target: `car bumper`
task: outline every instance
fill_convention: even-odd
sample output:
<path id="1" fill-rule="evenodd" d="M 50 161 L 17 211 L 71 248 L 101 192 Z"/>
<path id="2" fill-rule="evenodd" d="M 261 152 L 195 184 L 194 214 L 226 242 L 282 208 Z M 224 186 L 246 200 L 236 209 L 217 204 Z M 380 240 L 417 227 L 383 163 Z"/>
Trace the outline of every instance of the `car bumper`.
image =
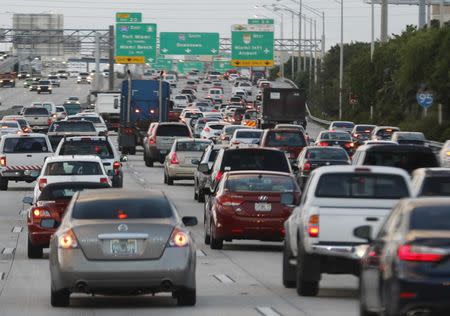
<path id="1" fill-rule="evenodd" d="M 196 168 L 196 166 L 188 167 L 170 165 L 170 166 L 167 167 L 167 172 L 169 176 L 173 179 L 194 179 L 194 175 Z"/>
<path id="2" fill-rule="evenodd" d="M 31 243 L 35 246 L 43 247 L 44 248 L 48 248 L 51 236 L 53 235 L 56 230 L 56 228 L 44 228 L 39 225 L 29 223 L 28 226 L 28 237 Z M 53 222 L 57 225 L 59 225 L 60 224 L 55 221 Z"/>
<path id="3" fill-rule="evenodd" d="M 195 275 L 196 261 L 195 250 L 189 247 L 181 248 L 166 248 L 162 256 L 156 260 L 118 260 L 114 261 L 98 260 L 87 260 L 81 249 L 73 249 L 67 250 L 57 249 L 52 245 L 50 257 L 50 268 L 52 284 L 55 290 L 68 289 L 72 292 L 83 292 L 87 291 L 100 292 L 138 290 L 153 292 L 172 291 L 179 288 L 195 289 Z M 169 290 L 161 285 L 165 281 L 169 281 L 173 285 Z M 81 290 L 78 286 L 82 281 L 86 286 L 86 290 Z"/>
<path id="4" fill-rule="evenodd" d="M 36 180 L 40 173 L 40 169 L 33 169 L 27 170 L 29 169 L 17 170 L 8 170 L 4 169 L 0 171 L 0 173 L 1 177 L 7 180 L 14 181 L 29 181 L 31 182 Z"/>
<path id="5" fill-rule="evenodd" d="M 170 150 L 170 148 L 166 149 L 159 149 L 155 146 L 151 146 L 153 147 L 149 147 L 149 157 L 154 161 L 164 161 L 165 158 Z"/>
<path id="6" fill-rule="evenodd" d="M 283 225 L 287 218 L 288 217 L 272 218 L 268 219 L 231 216 L 222 216 L 218 215 L 215 227 L 216 237 L 227 240 L 230 239 L 246 239 L 268 241 L 283 241 L 285 233 Z"/>
<path id="7" fill-rule="evenodd" d="M 312 244 L 307 249 L 310 253 L 318 255 L 335 257 L 339 257 L 359 261 L 364 254 L 366 248 L 367 250 L 367 245 L 364 244 L 351 246 L 353 245 L 322 245 Z"/>

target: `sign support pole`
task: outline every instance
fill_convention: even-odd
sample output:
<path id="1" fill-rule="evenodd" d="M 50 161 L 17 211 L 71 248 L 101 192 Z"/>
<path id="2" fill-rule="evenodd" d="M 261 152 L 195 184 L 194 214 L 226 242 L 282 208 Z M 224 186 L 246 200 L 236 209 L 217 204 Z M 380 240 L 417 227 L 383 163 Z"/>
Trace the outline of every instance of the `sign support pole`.
<path id="1" fill-rule="evenodd" d="M 110 91 L 114 90 L 114 26 L 110 24 L 109 29 L 109 69 L 108 86 L 108 90 Z"/>

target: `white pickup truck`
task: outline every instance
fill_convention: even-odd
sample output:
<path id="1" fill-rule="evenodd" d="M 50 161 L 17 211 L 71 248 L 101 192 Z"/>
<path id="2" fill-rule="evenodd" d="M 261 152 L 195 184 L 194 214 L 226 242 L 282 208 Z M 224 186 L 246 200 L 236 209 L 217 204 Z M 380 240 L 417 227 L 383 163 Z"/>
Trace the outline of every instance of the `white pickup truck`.
<path id="1" fill-rule="evenodd" d="M 53 156 L 53 153 L 51 145 L 47 136 L 43 134 L 10 134 L 2 136 L 0 143 L 0 191 L 6 191 L 8 188 L 8 181 L 24 181 L 30 183 L 34 181 L 39 175 L 42 167 L 47 157 Z"/>
<path id="2" fill-rule="evenodd" d="M 362 240 L 354 236 L 353 232 L 355 228 L 364 225 L 372 225 L 372 231 L 376 234 L 393 207 L 399 199 L 411 196 L 411 187 L 409 175 L 404 171 L 397 168 L 372 166 L 363 167 L 351 166 L 330 166 L 319 168 L 313 171 L 305 187 L 300 205 L 296 207 L 290 217 L 285 223 L 286 232 L 283 255 L 283 284 L 287 287 L 297 287 L 297 294 L 304 296 L 314 296 L 318 294 L 320 278 L 322 273 L 333 274 L 348 274 L 359 275 L 359 260 L 364 253 L 367 241 Z"/>

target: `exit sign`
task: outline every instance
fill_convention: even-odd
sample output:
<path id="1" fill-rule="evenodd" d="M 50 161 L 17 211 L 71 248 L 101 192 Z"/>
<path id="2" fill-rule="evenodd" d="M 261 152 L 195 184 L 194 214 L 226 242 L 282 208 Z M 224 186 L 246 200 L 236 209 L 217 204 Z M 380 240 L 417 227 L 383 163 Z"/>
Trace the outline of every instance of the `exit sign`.
<path id="1" fill-rule="evenodd" d="M 135 13 L 120 12 L 116 13 L 116 22 L 119 23 L 137 23 L 142 22 L 142 13 Z"/>

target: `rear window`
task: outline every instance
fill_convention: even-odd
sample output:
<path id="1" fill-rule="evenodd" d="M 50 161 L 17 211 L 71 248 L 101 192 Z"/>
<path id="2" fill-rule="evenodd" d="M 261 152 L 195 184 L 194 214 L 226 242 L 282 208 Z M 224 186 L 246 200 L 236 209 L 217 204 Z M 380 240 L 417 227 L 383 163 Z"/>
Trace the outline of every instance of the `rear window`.
<path id="1" fill-rule="evenodd" d="M 95 124 L 103 123 L 99 117 L 91 116 L 80 116 L 78 117 L 72 117 L 68 119 L 73 120 L 87 121 L 91 122 Z"/>
<path id="2" fill-rule="evenodd" d="M 102 140 L 94 140 L 89 139 L 85 140 L 78 141 L 72 140 L 64 141 L 60 150 L 59 155 L 63 156 L 64 155 L 95 155 L 103 159 L 114 159 L 114 154 L 109 142 Z"/>
<path id="3" fill-rule="evenodd" d="M 30 138 L 26 137 L 21 138 L 6 138 L 5 141 L 3 151 L 5 153 L 38 153 L 49 152 L 49 148 L 47 147 L 47 143 L 45 137 L 32 137 Z"/>
<path id="4" fill-rule="evenodd" d="M 432 177 L 426 178 L 423 184 L 422 191 L 420 195 L 425 196 L 450 196 L 450 176 L 446 177 Z"/>
<path id="5" fill-rule="evenodd" d="M 354 126 L 354 124 L 350 122 L 336 122 L 331 125 L 335 128 L 353 128 Z"/>
<path id="6" fill-rule="evenodd" d="M 182 137 L 182 136 L 186 137 L 190 137 L 190 133 L 188 128 L 187 126 L 179 125 L 160 125 L 159 127 L 158 125 L 156 132 L 156 136 L 178 136 Z"/>
<path id="7" fill-rule="evenodd" d="M 102 219 L 106 220 L 117 219 L 146 219 L 167 218 L 171 217 L 173 213 L 169 202 L 165 199 L 157 198 L 159 199 L 142 198 L 125 199 L 121 197 L 97 200 L 81 201 L 75 203 L 72 214 L 72 217 L 76 219 Z"/>
<path id="8" fill-rule="evenodd" d="M 236 132 L 236 138 L 250 138 L 259 139 L 262 133 L 263 132 L 258 131 L 254 131 L 248 130 L 250 131 L 240 131 Z"/>
<path id="9" fill-rule="evenodd" d="M 24 111 L 24 115 L 49 115 L 49 111 L 46 108 L 42 107 L 35 107 L 31 108 L 25 108 Z"/>
<path id="10" fill-rule="evenodd" d="M 99 163 L 95 162 L 83 161 L 64 161 L 62 162 L 52 162 L 48 164 L 44 172 L 44 175 L 49 176 L 55 176 L 88 175 L 104 175 Z"/>
<path id="11" fill-rule="evenodd" d="M 79 121 L 75 122 L 56 122 L 52 124 L 49 130 L 49 132 L 95 132 L 96 130 L 93 124 L 94 123 L 83 121 Z"/>
<path id="12" fill-rule="evenodd" d="M 211 144 L 210 142 L 195 142 L 191 141 L 187 142 L 181 141 L 183 142 L 177 142 L 176 149 L 177 152 L 192 151 L 203 152 L 205 148 Z"/>
<path id="13" fill-rule="evenodd" d="M 294 192 L 296 187 L 293 180 L 289 177 L 284 176 L 262 175 L 233 175 L 228 178 L 225 188 L 233 192 Z"/>
<path id="14" fill-rule="evenodd" d="M 185 118 L 196 118 L 203 117 L 203 114 L 201 113 L 196 113 L 189 112 L 185 113 Z"/>
<path id="15" fill-rule="evenodd" d="M 217 124 L 211 124 L 210 123 L 209 128 L 216 130 L 222 130 L 224 126 L 225 125 Z"/>
<path id="16" fill-rule="evenodd" d="M 70 200 L 73 196 L 77 192 L 87 189 L 101 189 L 108 188 L 108 184 L 92 183 L 88 183 L 81 185 L 77 184 L 71 185 L 63 185 L 65 186 L 57 185 L 58 186 L 52 185 L 47 185 L 42 191 L 40 195 L 38 200 L 41 201 L 65 200 Z"/>
<path id="17" fill-rule="evenodd" d="M 80 113 L 81 111 L 82 110 L 80 105 L 76 104 L 64 104 L 64 108 L 65 108 L 68 115 L 74 115 Z"/>
<path id="18" fill-rule="evenodd" d="M 0 122 L 0 128 L 18 128 L 18 123 L 14 121 L 11 121 L 7 122 Z"/>
<path id="19" fill-rule="evenodd" d="M 230 150 L 225 152 L 221 168 L 221 171 L 248 170 L 260 170 L 271 171 L 290 172 L 289 164 L 284 153 L 280 151 L 270 150 Z"/>
<path id="20" fill-rule="evenodd" d="M 321 176 L 315 194 L 317 197 L 328 198 L 350 198 L 373 199 L 399 199 L 409 196 L 407 186 L 403 177 L 396 175 L 375 174 L 341 173 L 335 173 L 333 174 L 325 174 Z"/>
<path id="21" fill-rule="evenodd" d="M 374 126 L 367 126 L 361 125 L 356 127 L 356 131 L 360 133 L 370 133 L 374 128 Z"/>
<path id="22" fill-rule="evenodd" d="M 176 96 L 175 99 L 178 100 L 186 100 L 187 98 L 187 96 Z"/>
<path id="23" fill-rule="evenodd" d="M 412 211 L 410 218 L 410 229 L 415 230 L 429 230 L 450 231 L 450 210 L 448 206 L 432 206 L 428 207 L 419 207 Z"/>
<path id="24" fill-rule="evenodd" d="M 234 125 L 236 126 L 229 126 L 225 127 L 224 132 L 225 134 L 229 136 L 233 135 L 236 130 L 238 129 L 242 129 L 242 126 L 238 125 Z"/>
<path id="25" fill-rule="evenodd" d="M 302 147 L 306 146 L 305 136 L 300 132 L 296 131 L 286 131 L 280 132 L 270 131 L 267 136 L 267 140 L 265 145 L 271 147 Z"/>
<path id="26" fill-rule="evenodd" d="M 316 160 L 339 160 L 348 161 L 349 158 L 345 150 L 338 148 L 322 148 L 320 149 L 311 149 L 306 153 L 306 157 L 307 159 Z"/>
<path id="27" fill-rule="evenodd" d="M 334 133 L 322 133 L 320 137 L 321 140 L 328 140 L 345 141 L 351 141 L 351 137 L 350 134 L 343 132 L 342 133 L 336 132 L 332 132 Z"/>
<path id="28" fill-rule="evenodd" d="M 409 172 L 419 168 L 432 167 L 438 167 L 437 157 L 431 152 L 409 151 L 375 151 L 371 150 L 373 151 L 368 151 L 365 158 L 364 165 L 368 165 L 385 166 L 401 168 Z"/>
<path id="29" fill-rule="evenodd" d="M 380 129 L 380 130 L 376 132 L 376 136 L 378 136 L 382 139 L 387 140 L 391 139 L 393 133 L 398 130 L 389 128 L 387 129 Z"/>

